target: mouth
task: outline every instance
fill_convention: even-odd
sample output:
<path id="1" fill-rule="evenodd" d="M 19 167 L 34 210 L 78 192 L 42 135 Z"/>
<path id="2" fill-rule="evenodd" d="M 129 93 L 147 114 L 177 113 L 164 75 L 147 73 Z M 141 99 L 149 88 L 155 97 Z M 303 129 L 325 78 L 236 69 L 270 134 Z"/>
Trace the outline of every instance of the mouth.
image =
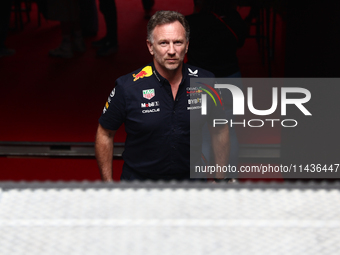
<path id="1" fill-rule="evenodd" d="M 179 60 L 177 59 L 166 59 L 166 61 L 171 62 L 175 62 Z"/>

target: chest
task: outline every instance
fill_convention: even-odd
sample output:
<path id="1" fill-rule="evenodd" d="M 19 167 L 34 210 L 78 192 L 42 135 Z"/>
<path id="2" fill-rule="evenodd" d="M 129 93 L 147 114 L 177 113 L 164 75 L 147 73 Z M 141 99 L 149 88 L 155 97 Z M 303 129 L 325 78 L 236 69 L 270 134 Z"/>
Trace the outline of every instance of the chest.
<path id="1" fill-rule="evenodd" d="M 169 86 L 157 86 L 144 87 L 132 94 L 128 96 L 126 108 L 126 126 L 128 131 L 143 133 L 160 133 L 162 134 L 177 133 L 181 134 L 190 132 L 190 124 L 193 120 L 197 121 L 201 117 L 200 102 L 200 98 L 193 98 L 186 86 L 179 86 L 175 99 L 174 100 L 173 92 Z"/>

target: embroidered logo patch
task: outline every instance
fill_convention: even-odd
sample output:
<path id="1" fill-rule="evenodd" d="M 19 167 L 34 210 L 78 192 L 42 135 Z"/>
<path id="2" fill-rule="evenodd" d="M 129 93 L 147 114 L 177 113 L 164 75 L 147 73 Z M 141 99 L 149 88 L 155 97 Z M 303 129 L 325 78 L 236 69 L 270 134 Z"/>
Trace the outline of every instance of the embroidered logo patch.
<path id="1" fill-rule="evenodd" d="M 110 96 L 110 97 L 114 97 L 115 93 L 115 88 L 111 91 Z"/>
<path id="2" fill-rule="evenodd" d="M 146 108 L 159 106 L 159 101 L 154 101 L 156 102 L 142 103 L 141 104 L 141 108 Z"/>
<path id="3" fill-rule="evenodd" d="M 155 95 L 155 90 L 153 89 L 149 89 L 147 90 L 143 90 L 143 97 L 149 100 L 153 98 Z"/>
<path id="4" fill-rule="evenodd" d="M 139 73 L 135 74 L 133 74 L 134 80 L 132 81 L 135 81 L 139 79 L 140 78 L 148 77 L 152 75 L 152 70 L 151 66 L 147 66 L 143 68 Z"/>
<path id="5" fill-rule="evenodd" d="M 189 75 L 193 76 L 198 77 L 198 70 L 193 71 L 189 68 L 188 67 Z"/>

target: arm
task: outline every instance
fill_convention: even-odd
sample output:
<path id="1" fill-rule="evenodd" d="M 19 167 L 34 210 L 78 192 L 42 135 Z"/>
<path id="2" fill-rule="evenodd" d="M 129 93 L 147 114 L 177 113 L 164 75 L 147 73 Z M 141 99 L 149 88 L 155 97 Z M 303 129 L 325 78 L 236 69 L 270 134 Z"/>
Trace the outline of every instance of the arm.
<path id="1" fill-rule="evenodd" d="M 101 175 L 103 181 L 106 182 L 111 182 L 113 181 L 112 176 L 112 170 L 113 150 L 114 148 L 113 143 L 113 139 L 116 132 L 116 130 L 110 130 L 103 128 L 99 123 L 96 136 L 95 147 L 95 153 L 98 165 Z"/>
<path id="2" fill-rule="evenodd" d="M 220 126 L 215 128 L 211 126 L 209 126 L 209 130 L 211 135 L 211 142 L 214 154 L 215 164 L 216 164 L 222 167 L 227 165 L 227 164 L 229 157 L 230 144 L 229 141 L 229 128 L 227 124 Z M 223 179 L 227 177 L 226 173 L 220 172 L 216 172 L 215 178 L 219 179 Z"/>

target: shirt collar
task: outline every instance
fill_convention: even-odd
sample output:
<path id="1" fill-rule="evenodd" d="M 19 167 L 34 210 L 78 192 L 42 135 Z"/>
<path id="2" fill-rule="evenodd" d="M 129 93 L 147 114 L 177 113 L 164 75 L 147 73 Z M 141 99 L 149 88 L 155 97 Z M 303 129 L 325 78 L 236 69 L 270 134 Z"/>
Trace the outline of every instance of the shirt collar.
<path id="1" fill-rule="evenodd" d="M 164 82 L 166 79 L 160 75 L 158 71 L 156 69 L 153 62 L 151 63 L 152 69 L 152 71 L 154 75 L 158 81 L 160 86 L 161 86 L 165 83 Z"/>
<path id="2" fill-rule="evenodd" d="M 159 81 L 160 86 L 162 86 L 163 85 L 165 81 L 168 81 L 163 77 L 162 77 L 156 69 L 153 62 L 151 64 L 153 73 L 158 81 Z M 180 84 L 181 86 L 184 82 L 188 74 L 187 75 L 188 71 L 185 63 L 183 63 L 182 68 L 182 79 Z"/>

